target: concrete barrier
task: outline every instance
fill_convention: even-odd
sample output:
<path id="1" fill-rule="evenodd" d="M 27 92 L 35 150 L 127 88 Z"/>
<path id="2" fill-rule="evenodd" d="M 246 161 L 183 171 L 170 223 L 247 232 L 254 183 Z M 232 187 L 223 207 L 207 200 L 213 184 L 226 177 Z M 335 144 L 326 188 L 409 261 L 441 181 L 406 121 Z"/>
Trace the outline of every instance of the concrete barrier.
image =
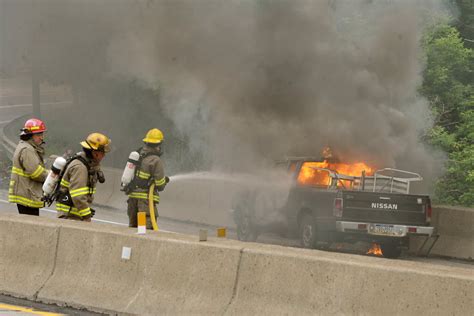
<path id="1" fill-rule="evenodd" d="M 170 233 L 152 232 L 144 236 L 136 235 L 134 229 L 106 225 L 12 215 L 8 216 L 0 215 L 1 241 L 2 242 L 0 292 L 35 298 L 40 301 L 84 308 L 102 312 L 146 315 L 167 314 L 195 314 L 218 315 L 267 314 L 417 314 L 425 315 L 470 314 L 473 309 L 474 278 L 471 268 L 398 260 L 392 260 L 312 250 L 290 248 L 210 238 L 208 242 L 198 243 L 197 237 Z M 129 261 L 121 257 L 123 247 L 132 248 Z"/>
<path id="2" fill-rule="evenodd" d="M 467 259 L 471 260 L 474 259 L 474 209 L 460 207 L 444 206 L 438 206 L 433 209 L 433 226 L 436 227 L 440 237 L 438 241 L 432 249 L 432 253 L 436 255 Z"/>
<path id="3" fill-rule="evenodd" d="M 196 238 L 165 233 L 149 234 L 142 236 L 135 235 L 135 229 L 126 229 L 120 228 L 103 230 L 104 225 L 69 225 L 63 225 L 57 253 L 56 269 L 53 275 L 37 296 L 40 301 L 57 303 L 66 302 L 70 306 L 87 307 L 101 311 L 111 311 L 143 315 L 162 314 L 222 314 L 232 297 L 240 252 L 239 247 L 219 246 L 208 243 L 199 243 Z M 131 260 L 121 259 L 122 247 L 131 247 Z"/>
<path id="4" fill-rule="evenodd" d="M 228 314 L 237 315 L 245 314 L 254 315 L 262 314 L 271 315 L 315 315 L 345 314 L 392 315 L 398 314 L 421 315 L 466 315 L 472 313 L 474 306 L 472 295 L 474 291 L 474 278 L 470 269 L 450 273 L 437 266 L 399 260 L 398 261 L 341 254 L 328 254 L 323 252 L 298 249 L 280 249 L 276 247 L 261 247 L 254 249 L 245 249 L 242 256 L 235 297 L 228 309 Z"/>
<path id="5" fill-rule="evenodd" d="M 17 215 L 11 219 L 0 217 L 0 289 L 2 293 L 24 297 L 31 299 L 35 296 L 51 275 L 54 269 L 56 249 L 59 235 L 59 226 L 53 222 L 42 220 L 38 223 L 38 218 L 24 215 L 23 216 Z"/>
<path id="6" fill-rule="evenodd" d="M 439 236 L 431 251 L 431 255 L 469 260 L 473 260 L 474 256 L 474 209 L 460 207 L 446 206 L 433 206 L 432 226 L 436 227 L 436 232 Z M 411 237 L 410 242 L 410 252 L 417 253 L 425 240 L 425 237 Z M 425 250 L 430 247 L 433 240 L 428 240 L 425 247 Z"/>

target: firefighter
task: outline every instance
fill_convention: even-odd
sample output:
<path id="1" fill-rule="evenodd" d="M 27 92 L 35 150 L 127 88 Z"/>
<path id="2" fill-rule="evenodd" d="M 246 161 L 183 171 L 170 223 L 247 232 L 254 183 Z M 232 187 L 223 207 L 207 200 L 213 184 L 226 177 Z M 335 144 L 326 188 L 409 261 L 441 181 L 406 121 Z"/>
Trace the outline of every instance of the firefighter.
<path id="1" fill-rule="evenodd" d="M 96 191 L 96 182 L 104 182 L 102 171 L 100 169 L 100 162 L 110 150 L 110 139 L 103 134 L 95 132 L 89 135 L 81 144 L 83 151 L 76 154 L 68 160 L 62 177 L 60 183 L 56 206 L 59 218 L 85 221 L 90 222 L 95 212 L 91 207 L 93 200 L 93 196 Z"/>
<path id="2" fill-rule="evenodd" d="M 148 131 L 143 141 L 145 145 L 138 150 L 139 155 L 139 161 L 136 167 L 133 180 L 130 183 L 126 192 L 128 195 L 128 205 L 129 227 L 137 227 L 137 214 L 139 211 L 146 212 L 146 223 L 147 229 L 153 229 L 149 208 L 149 191 L 151 184 L 155 185 L 153 196 L 154 209 L 156 210 L 156 206 L 160 200 L 158 192 L 163 190 L 170 179 L 164 175 L 164 170 L 162 162 L 160 158 L 163 152 L 163 143 L 164 137 L 162 132 L 159 129 L 155 128 Z M 158 216 L 158 212 L 155 212 L 155 221 Z"/>
<path id="3" fill-rule="evenodd" d="M 39 208 L 44 207 L 44 202 L 41 200 L 42 196 L 42 185 L 46 178 L 48 173 L 45 168 L 44 161 L 44 133 L 46 129 L 44 122 L 35 118 L 31 118 L 26 121 L 20 133 L 20 141 L 15 150 L 13 157 L 13 163 L 9 188 L 9 202 L 16 203 L 20 214 L 39 216 Z"/>

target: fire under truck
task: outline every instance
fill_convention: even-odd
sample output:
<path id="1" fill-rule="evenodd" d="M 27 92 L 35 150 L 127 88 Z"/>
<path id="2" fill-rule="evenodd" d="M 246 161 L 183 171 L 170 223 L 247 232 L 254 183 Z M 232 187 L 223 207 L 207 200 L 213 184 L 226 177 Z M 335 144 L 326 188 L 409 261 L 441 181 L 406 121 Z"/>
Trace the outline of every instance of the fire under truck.
<path id="1" fill-rule="evenodd" d="M 384 257 L 391 258 L 399 257 L 403 248 L 408 246 L 410 236 L 425 236 L 425 243 L 435 237 L 434 228 L 430 226 L 432 210 L 429 196 L 410 194 L 410 187 L 413 182 L 423 180 L 420 175 L 412 172 L 389 168 L 373 170 L 364 164 L 344 164 L 332 159 L 321 159 L 294 157 L 276 164 L 289 179 L 286 185 L 279 185 L 277 180 L 268 185 L 249 185 L 235 195 L 232 204 L 232 211 L 239 240 L 246 241 L 256 241 L 261 233 L 272 233 L 291 238 L 299 238 L 302 247 L 324 249 L 335 243 L 354 243 L 360 241 L 376 243 L 380 246 Z M 436 239 L 429 248 L 428 254 L 434 244 Z"/>

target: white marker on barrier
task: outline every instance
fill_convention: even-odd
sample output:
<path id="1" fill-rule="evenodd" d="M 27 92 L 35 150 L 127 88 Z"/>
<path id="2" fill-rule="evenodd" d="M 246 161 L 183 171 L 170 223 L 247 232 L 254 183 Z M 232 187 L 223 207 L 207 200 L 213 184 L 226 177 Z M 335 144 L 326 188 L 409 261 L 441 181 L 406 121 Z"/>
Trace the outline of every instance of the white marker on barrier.
<path id="1" fill-rule="evenodd" d="M 137 221 L 138 225 L 137 226 L 137 234 L 146 234 L 146 213 L 144 212 L 138 212 L 137 217 Z"/>
<path id="2" fill-rule="evenodd" d="M 131 254 L 131 248 L 129 247 L 122 247 L 122 253 L 121 258 L 125 260 L 130 260 Z"/>

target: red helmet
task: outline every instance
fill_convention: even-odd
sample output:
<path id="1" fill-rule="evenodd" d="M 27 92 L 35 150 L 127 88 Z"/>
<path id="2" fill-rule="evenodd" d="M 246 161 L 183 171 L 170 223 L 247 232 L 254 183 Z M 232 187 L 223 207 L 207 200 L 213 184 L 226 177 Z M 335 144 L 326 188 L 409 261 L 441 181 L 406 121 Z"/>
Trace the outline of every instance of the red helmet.
<path id="1" fill-rule="evenodd" d="M 44 122 L 38 119 L 34 118 L 33 118 L 26 121 L 23 128 L 21 130 L 21 134 L 19 135 L 25 135 L 41 133 L 45 132 L 47 130 L 45 125 Z"/>

